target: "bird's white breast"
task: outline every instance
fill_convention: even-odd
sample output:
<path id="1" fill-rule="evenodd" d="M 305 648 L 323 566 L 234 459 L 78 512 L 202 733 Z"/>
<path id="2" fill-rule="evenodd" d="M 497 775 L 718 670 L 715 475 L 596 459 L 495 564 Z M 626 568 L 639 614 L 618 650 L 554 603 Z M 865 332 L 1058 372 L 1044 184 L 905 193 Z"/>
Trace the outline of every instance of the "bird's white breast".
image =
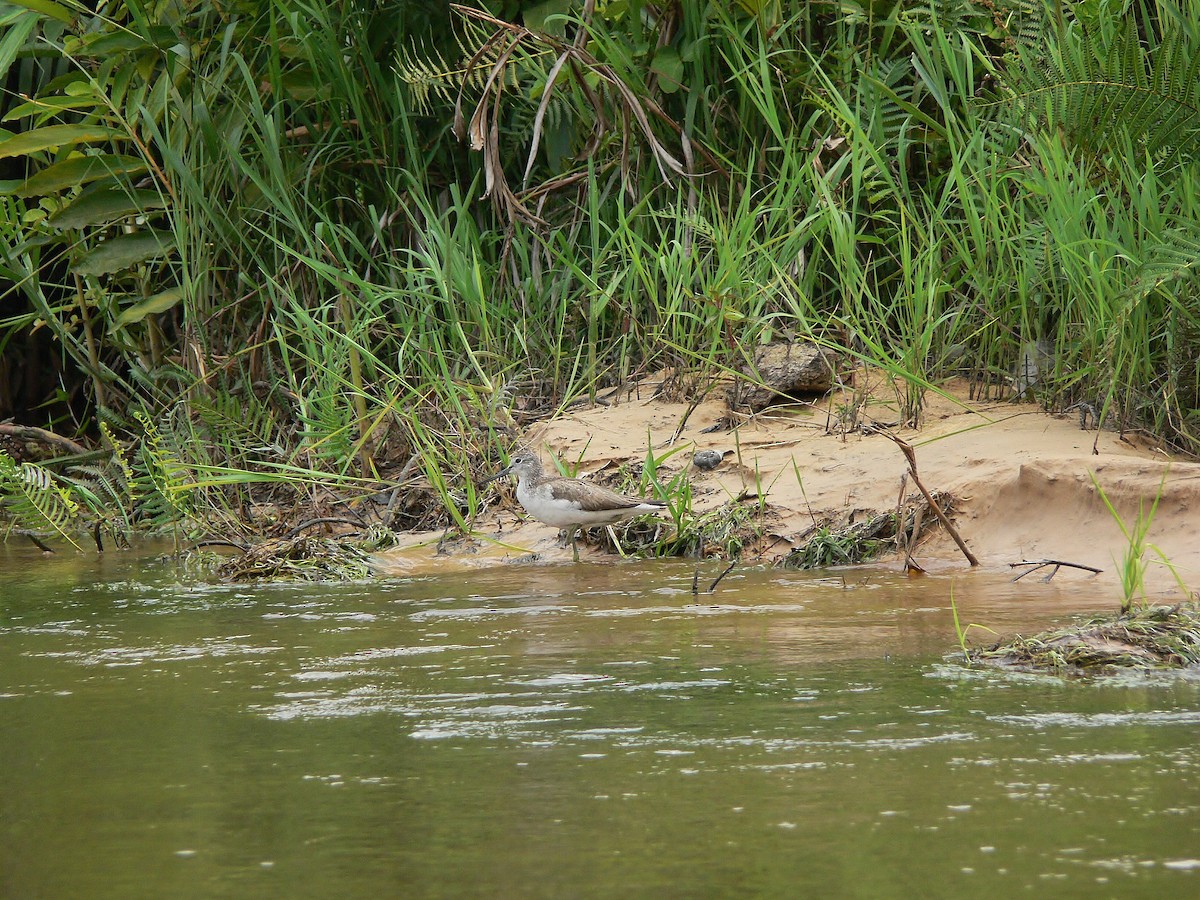
<path id="1" fill-rule="evenodd" d="M 533 488 L 523 481 L 518 483 L 516 494 L 518 500 L 526 511 L 535 518 L 547 524 L 560 528 L 565 528 L 586 522 L 586 516 L 581 513 L 580 503 L 560 498 L 555 498 L 549 485 L 539 485 Z"/>
<path id="2" fill-rule="evenodd" d="M 598 509 L 585 509 L 580 501 L 569 496 L 562 496 L 562 482 L 557 482 L 561 490 L 556 494 L 554 482 L 532 485 L 524 479 L 519 479 L 516 492 L 517 499 L 529 514 L 540 521 L 558 528 L 569 528 L 577 525 L 588 526 L 613 523 L 646 512 L 659 512 L 661 508 L 652 504 L 640 504 Z M 572 492 L 588 487 L 582 483 L 578 487 L 572 484 L 568 486 Z"/>

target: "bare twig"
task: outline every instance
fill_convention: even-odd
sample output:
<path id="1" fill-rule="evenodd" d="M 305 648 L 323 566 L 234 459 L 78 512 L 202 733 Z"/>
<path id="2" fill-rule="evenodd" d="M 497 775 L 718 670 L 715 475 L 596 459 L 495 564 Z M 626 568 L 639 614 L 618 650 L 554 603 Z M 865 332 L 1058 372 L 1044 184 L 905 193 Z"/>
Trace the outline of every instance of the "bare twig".
<path id="1" fill-rule="evenodd" d="M 709 587 L 706 592 L 712 594 L 715 590 L 715 589 L 719 583 L 738 563 L 740 559 L 734 558 L 722 572 L 712 583 Z"/>
<path id="2" fill-rule="evenodd" d="M 921 565 L 916 562 L 912 555 L 912 551 L 920 537 L 925 509 L 919 506 L 914 510 L 914 521 L 909 540 L 906 546 L 906 570 L 910 572 L 916 572 L 920 573 L 925 571 Z"/>
<path id="3" fill-rule="evenodd" d="M 700 392 L 698 396 L 694 397 L 678 423 L 675 430 L 670 439 L 666 442 L 666 446 L 673 445 L 680 437 L 690 416 L 707 397 L 716 382 L 716 378 L 710 378 L 708 385 Z"/>
<path id="4" fill-rule="evenodd" d="M 911 573 L 922 573 L 926 571 L 913 557 L 913 551 L 919 539 L 923 520 L 924 508 L 918 505 L 913 511 L 913 524 L 910 532 L 904 525 L 904 500 L 906 493 L 908 473 L 904 473 L 901 477 L 899 495 L 895 514 L 896 520 L 896 539 L 898 546 L 902 544 L 905 555 L 905 571 Z"/>
<path id="5" fill-rule="evenodd" d="M 887 431 L 872 425 L 868 425 L 863 427 L 864 432 L 881 434 L 894 442 L 902 451 L 907 461 L 910 473 L 914 482 L 922 493 L 931 509 L 951 536 L 971 566 L 979 565 L 978 560 L 967 546 L 954 526 L 942 510 L 932 495 L 919 478 L 914 450 L 908 443 Z"/>
<path id="6" fill-rule="evenodd" d="M 45 553 L 51 554 L 55 552 L 52 547 L 40 540 L 37 536 L 30 533 L 26 533 L 26 536 L 41 550 Z"/>
<path id="7" fill-rule="evenodd" d="M 1102 569 L 1055 559 L 1037 561 L 1024 561 L 1009 564 L 1011 569 L 1023 566 L 1031 567 L 1012 578 L 1012 582 L 1016 582 L 1027 575 L 1044 567 L 1053 566 L 1049 574 L 1042 579 L 1043 583 L 1050 581 L 1062 566 L 1089 571 L 1092 575 L 1101 573 Z"/>
<path id="8" fill-rule="evenodd" d="M 215 539 L 209 539 L 201 540 L 195 543 L 187 549 L 188 553 L 205 547 L 220 546 L 224 546 L 233 548 L 248 554 L 251 548 L 249 544 L 229 539 Z"/>

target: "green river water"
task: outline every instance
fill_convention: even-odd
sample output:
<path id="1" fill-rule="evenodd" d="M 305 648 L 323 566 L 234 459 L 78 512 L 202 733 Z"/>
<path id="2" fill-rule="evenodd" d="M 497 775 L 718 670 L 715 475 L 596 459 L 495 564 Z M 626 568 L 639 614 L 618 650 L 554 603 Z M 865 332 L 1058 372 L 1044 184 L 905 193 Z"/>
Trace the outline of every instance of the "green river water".
<path id="1" fill-rule="evenodd" d="M 0 892 L 3 898 L 212 897 L 1013 897 L 1200 897 L 1200 677 L 1184 675 L 1077 681 L 965 669 L 944 658 L 957 645 L 948 604 L 952 585 L 963 619 L 1004 631 L 1037 627 L 1116 602 L 1085 584 L 1010 583 L 1005 573 L 950 571 L 910 581 L 884 570 L 858 569 L 837 575 L 737 569 L 697 605 L 691 596 L 692 566 L 680 562 L 526 565 L 342 586 L 204 586 L 187 583 L 172 565 L 146 553 L 47 556 L 13 542 L 0 548 Z"/>

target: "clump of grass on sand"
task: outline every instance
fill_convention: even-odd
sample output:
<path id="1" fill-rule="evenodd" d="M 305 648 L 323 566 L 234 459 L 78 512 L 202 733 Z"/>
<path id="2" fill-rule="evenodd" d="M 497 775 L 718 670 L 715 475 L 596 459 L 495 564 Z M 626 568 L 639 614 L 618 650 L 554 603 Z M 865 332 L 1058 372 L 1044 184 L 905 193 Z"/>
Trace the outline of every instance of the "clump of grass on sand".
<path id="1" fill-rule="evenodd" d="M 929 505 L 923 498 L 917 497 L 902 504 L 896 511 L 878 514 L 866 521 L 838 526 L 833 523 L 816 524 L 801 538 L 804 542 L 790 551 L 780 562 L 780 566 L 787 569 L 809 569 L 840 565 L 851 565 L 869 561 L 890 549 L 914 546 L 919 538 Z M 951 510 L 955 499 L 943 492 L 935 492 L 934 497 L 944 510 Z"/>
<path id="2" fill-rule="evenodd" d="M 820 527 L 806 544 L 789 552 L 780 564 L 783 568 L 796 569 L 808 569 L 857 564 L 874 558 L 890 543 L 876 537 L 894 523 L 894 517 L 890 512 L 867 522 L 836 529 L 827 527 Z"/>
<path id="3" fill-rule="evenodd" d="M 1017 636 L 1000 641 L 988 648 L 966 650 L 968 661 L 1020 668 L 1075 673 L 1120 668 L 1155 669 L 1200 666 L 1200 604 L 1189 602 L 1170 606 L 1145 607 L 1121 614 L 1098 616 L 1070 626 L 1040 633 L 1029 637 Z"/>

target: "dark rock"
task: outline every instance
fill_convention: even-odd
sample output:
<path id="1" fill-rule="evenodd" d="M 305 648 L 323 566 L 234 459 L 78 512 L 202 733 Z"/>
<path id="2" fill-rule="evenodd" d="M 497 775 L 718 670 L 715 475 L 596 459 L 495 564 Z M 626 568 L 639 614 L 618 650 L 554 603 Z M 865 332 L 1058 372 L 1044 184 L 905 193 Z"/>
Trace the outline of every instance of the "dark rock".
<path id="1" fill-rule="evenodd" d="M 703 450 L 695 453 L 693 457 L 693 462 L 696 467 L 704 471 L 710 471 L 716 468 L 722 460 L 724 455 L 721 451 L 713 450 Z"/>

